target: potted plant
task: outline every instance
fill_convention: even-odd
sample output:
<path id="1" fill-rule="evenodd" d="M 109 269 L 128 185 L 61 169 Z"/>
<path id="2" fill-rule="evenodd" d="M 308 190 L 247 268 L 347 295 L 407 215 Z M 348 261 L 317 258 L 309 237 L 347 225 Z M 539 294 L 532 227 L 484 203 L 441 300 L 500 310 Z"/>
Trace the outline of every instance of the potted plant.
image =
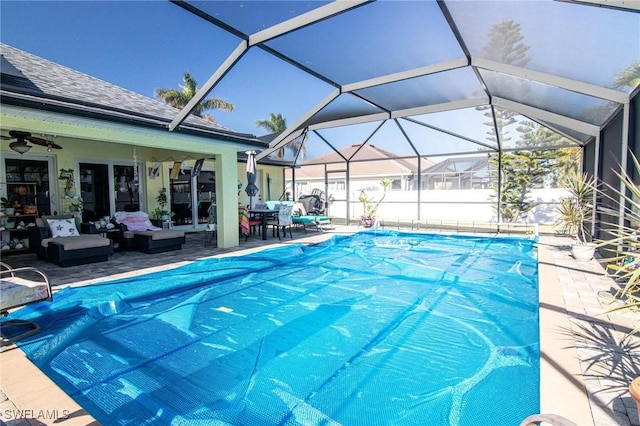
<path id="1" fill-rule="evenodd" d="M 11 193 L 5 197 L 1 197 L 0 199 L 0 203 L 6 215 L 14 215 L 15 213 L 15 206 L 17 199 L 15 195 Z"/>
<path id="2" fill-rule="evenodd" d="M 208 215 L 207 222 L 207 228 L 210 230 L 215 230 L 217 220 L 216 215 L 217 213 L 216 208 L 216 204 L 212 202 L 209 207 L 207 211 Z"/>
<path id="3" fill-rule="evenodd" d="M 74 197 L 74 201 L 70 204 L 70 211 L 75 212 L 79 212 L 81 216 L 84 209 L 83 199 L 80 197 Z"/>
<path id="4" fill-rule="evenodd" d="M 64 169 L 60 169 L 59 179 L 65 181 L 64 189 L 65 193 L 65 196 L 71 198 L 75 197 L 75 186 L 74 169 L 66 169 L 62 168 Z"/>
<path id="5" fill-rule="evenodd" d="M 388 187 L 392 184 L 393 180 L 389 178 L 383 178 L 380 183 L 383 188 L 383 194 L 377 202 L 373 203 L 373 199 L 368 197 L 368 196 L 364 190 L 360 192 L 359 200 L 363 206 L 363 213 L 360 218 L 360 224 L 366 228 L 372 227 L 376 221 L 376 216 L 377 210 L 380 204 L 384 200 Z"/>
<path id="6" fill-rule="evenodd" d="M 593 258 L 595 251 L 596 245 L 590 241 L 590 233 L 589 226 L 592 220 L 593 208 L 593 198 L 596 187 L 596 181 L 594 177 L 587 174 L 574 173 L 569 175 L 564 179 L 563 186 L 567 191 L 568 195 L 562 198 L 556 209 L 558 216 L 556 223 L 560 227 L 575 238 L 575 243 L 571 245 L 571 251 L 573 256 L 576 260 L 583 261 L 589 260 Z"/>
<path id="7" fill-rule="evenodd" d="M 159 190 L 157 195 L 156 200 L 159 206 L 152 211 L 149 216 L 152 222 L 155 226 L 162 227 L 163 223 L 169 221 L 175 213 L 165 210 L 167 203 L 168 205 L 167 189 L 163 187 L 163 188 Z"/>
<path id="8" fill-rule="evenodd" d="M 606 312 L 606 314 L 616 312 L 631 311 L 638 312 L 640 308 L 640 188 L 631 177 L 640 174 L 640 163 L 635 155 L 630 155 L 635 170 L 628 172 L 621 165 L 619 171 L 614 171 L 622 185 L 605 183 L 602 190 L 598 190 L 598 194 L 604 199 L 610 201 L 610 207 L 605 206 L 598 208 L 603 217 L 610 216 L 609 223 L 605 223 L 609 238 L 601 238 L 597 240 L 598 247 L 609 248 L 614 255 L 603 259 L 608 265 L 606 271 L 613 275 L 620 287 L 612 296 L 620 302 L 618 306 Z M 637 410 L 640 416 L 640 377 L 629 377 L 630 384 L 628 389 L 631 396 L 636 402 Z M 640 325 L 629 332 L 625 339 L 640 332 Z"/>
<path id="9" fill-rule="evenodd" d="M 173 214 L 166 210 L 165 208 L 168 203 L 167 190 L 165 186 L 159 190 L 156 200 L 157 201 L 161 211 L 160 215 L 160 219 L 165 221 L 170 219 Z"/>

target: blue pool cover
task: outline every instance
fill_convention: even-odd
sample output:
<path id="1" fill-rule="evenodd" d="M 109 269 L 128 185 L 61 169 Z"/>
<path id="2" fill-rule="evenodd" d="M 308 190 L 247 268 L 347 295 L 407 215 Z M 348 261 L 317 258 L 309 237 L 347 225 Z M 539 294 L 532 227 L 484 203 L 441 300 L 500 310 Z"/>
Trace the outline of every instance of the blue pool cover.
<path id="1" fill-rule="evenodd" d="M 54 301 L 17 310 L 12 317 L 35 318 L 44 331 L 19 345 L 29 358 L 102 424 L 249 425 L 514 425 L 539 410 L 539 349 L 537 263 L 534 239 L 414 234 L 379 231 L 337 237 L 315 246 L 292 245 L 243 256 L 206 259 L 171 270 L 79 288 L 67 288 L 55 293 Z"/>

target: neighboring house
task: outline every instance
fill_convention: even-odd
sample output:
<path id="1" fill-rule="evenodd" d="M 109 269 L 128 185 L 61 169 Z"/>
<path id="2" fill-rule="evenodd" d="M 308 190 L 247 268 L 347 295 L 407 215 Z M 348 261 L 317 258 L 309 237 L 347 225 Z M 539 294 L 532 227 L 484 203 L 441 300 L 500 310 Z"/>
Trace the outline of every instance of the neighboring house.
<path id="1" fill-rule="evenodd" d="M 421 175 L 422 184 L 420 189 L 429 190 L 479 189 L 488 189 L 490 186 L 489 164 L 487 155 L 480 156 L 458 157 L 450 157 L 436 163 L 429 167 L 422 170 Z"/>
<path id="2" fill-rule="evenodd" d="M 302 162 L 295 170 L 295 191 L 297 196 L 310 193 L 314 189 L 325 190 L 325 174 L 328 192 L 334 199 L 342 199 L 347 188 L 347 163 L 346 159 L 350 159 L 348 166 L 349 179 L 350 185 L 349 190 L 353 193 L 363 191 L 375 191 L 381 188 L 380 181 L 384 178 L 394 179 L 390 191 L 407 191 L 417 189 L 417 179 L 418 163 L 417 158 L 397 158 L 397 155 L 367 143 L 361 143 L 348 146 L 342 149 Z M 287 186 L 290 189 L 294 177 L 291 170 L 286 170 Z M 433 162 L 423 159 L 419 165 L 423 168 L 431 166 Z"/>
<path id="3" fill-rule="evenodd" d="M 85 202 L 85 219 L 113 214 L 119 210 L 139 209 L 150 212 L 157 207 L 156 198 L 160 189 L 168 188 L 171 209 L 175 212 L 176 225 L 185 228 L 204 227 L 206 204 L 216 200 L 219 218 L 224 218 L 224 223 L 219 223 L 218 246 L 227 247 L 238 245 L 237 204 L 246 202 L 243 188 L 247 185 L 243 152 L 249 150 L 260 151 L 267 145 L 253 135 L 235 133 L 219 125 L 191 115 L 172 133 L 167 126 L 180 111 L 163 103 L 6 45 L 0 43 L 1 65 L 0 96 L 1 107 L 0 125 L 2 164 L 0 178 L 0 195 L 7 196 L 7 182 L 36 182 L 38 214 L 62 213 L 69 210 L 75 196 L 82 196 Z M 284 186 L 283 164 L 270 160 L 261 162 L 258 169 L 258 186 L 261 190 L 271 187 L 274 194 L 279 194 Z M 73 169 L 72 189 L 65 192 L 66 180 L 59 178 L 63 169 Z M 203 159 L 199 177 L 190 176 L 198 159 Z"/>

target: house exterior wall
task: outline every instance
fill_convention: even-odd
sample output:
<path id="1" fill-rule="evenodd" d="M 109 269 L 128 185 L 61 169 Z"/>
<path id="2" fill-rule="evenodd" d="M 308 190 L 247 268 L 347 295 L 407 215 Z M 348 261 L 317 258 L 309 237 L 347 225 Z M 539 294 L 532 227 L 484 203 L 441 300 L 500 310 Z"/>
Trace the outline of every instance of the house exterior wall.
<path id="1" fill-rule="evenodd" d="M 238 196 L 237 184 L 240 178 L 245 179 L 244 166 L 237 162 L 237 146 L 222 142 L 218 143 L 213 139 L 140 127 L 84 118 L 80 119 L 67 115 L 34 110 L 28 111 L 23 108 L 18 111 L 13 107 L 3 105 L 0 121 L 2 130 L 27 130 L 35 136 L 41 134 L 56 135 L 55 142 L 63 147 L 48 154 L 45 147 L 35 145 L 25 156 L 52 160 L 53 168 L 50 172 L 52 211 L 62 212 L 68 210 L 72 200 L 64 198 L 63 183 L 58 178 L 60 169 L 75 169 L 76 192 L 79 193 L 79 162 L 102 162 L 133 165 L 134 146 L 140 167 L 141 193 L 141 205 L 149 212 L 157 206 L 155 199 L 159 189 L 169 184 L 168 165 L 187 158 L 185 164 L 192 165 L 198 157 L 216 157 L 215 164 L 208 164 L 216 170 L 216 194 L 219 207 L 218 217 L 219 247 L 232 247 L 238 245 L 238 220 L 237 216 Z M 158 160 L 162 163 L 160 175 L 155 179 L 149 179 L 148 171 Z M 8 143 L 3 142 L 0 149 L 2 156 L 17 154 L 9 148 Z M 281 175 L 274 170 L 268 174 L 276 178 L 276 186 Z M 0 192 L 6 191 L 6 185 L 1 185 Z"/>

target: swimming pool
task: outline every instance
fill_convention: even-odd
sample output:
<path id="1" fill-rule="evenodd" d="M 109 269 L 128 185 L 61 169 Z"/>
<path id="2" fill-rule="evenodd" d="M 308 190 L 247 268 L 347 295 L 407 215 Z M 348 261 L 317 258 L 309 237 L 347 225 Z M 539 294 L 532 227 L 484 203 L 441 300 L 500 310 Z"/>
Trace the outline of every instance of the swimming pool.
<path id="1" fill-rule="evenodd" d="M 400 424 L 415 425 L 518 424 L 523 418 L 539 411 L 539 355 L 536 241 L 526 239 L 373 232 L 363 232 L 350 237 L 337 237 L 316 246 L 293 245 L 238 257 L 202 260 L 169 271 L 59 291 L 52 302 L 18 310 L 19 317 L 39 318 L 44 332 L 20 345 L 34 363 L 103 424 L 258 424 Z"/>

